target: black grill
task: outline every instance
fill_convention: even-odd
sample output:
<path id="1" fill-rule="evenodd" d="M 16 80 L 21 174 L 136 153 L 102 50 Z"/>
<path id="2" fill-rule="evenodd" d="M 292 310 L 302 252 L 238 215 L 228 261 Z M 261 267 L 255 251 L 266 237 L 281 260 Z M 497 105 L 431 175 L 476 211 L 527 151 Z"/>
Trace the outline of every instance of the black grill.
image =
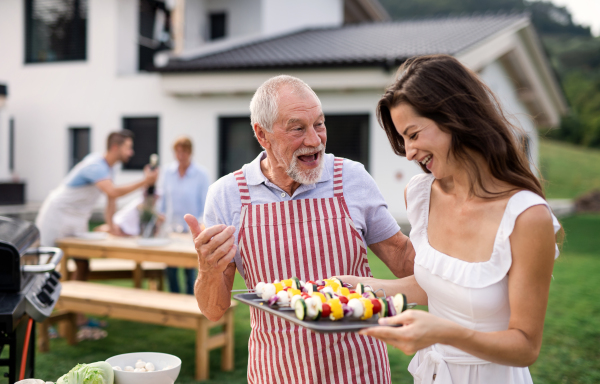
<path id="1" fill-rule="evenodd" d="M 60 294 L 60 274 L 54 270 L 62 257 L 62 252 L 59 248 L 45 247 L 35 247 L 39 241 L 39 231 L 33 224 L 22 220 L 0 217 L 0 354 L 7 345 L 9 349 L 9 359 L 0 359 L 0 366 L 7 366 L 9 371 L 4 374 L 10 384 L 15 383 L 21 374 L 25 378 L 32 378 L 34 373 L 35 341 L 35 322 L 44 321 L 51 313 Z M 23 355 L 26 359 L 22 374 L 22 365 Z M 29 334 L 29 343 L 24 342 Z"/>

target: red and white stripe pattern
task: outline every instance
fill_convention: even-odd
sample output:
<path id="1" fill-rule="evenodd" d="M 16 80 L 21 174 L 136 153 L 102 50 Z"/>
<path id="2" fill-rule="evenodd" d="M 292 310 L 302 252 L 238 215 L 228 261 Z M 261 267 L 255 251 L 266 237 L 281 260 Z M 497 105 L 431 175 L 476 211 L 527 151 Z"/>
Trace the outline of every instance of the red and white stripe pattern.
<path id="1" fill-rule="evenodd" d="M 372 276 L 367 260 L 367 252 L 360 235 L 354 225 L 343 196 L 342 171 L 343 159 L 337 157 L 334 162 L 334 198 L 306 199 L 255 205 L 251 204 L 246 182 L 241 170 L 235 173 L 242 198 L 241 223 L 239 234 L 239 246 L 244 268 L 246 285 L 253 288 L 259 281 L 270 282 L 296 276 L 304 281 L 322 279 L 337 275 Z M 385 343 L 353 333 L 333 334 L 317 334 L 251 307 L 251 333 L 249 343 L 248 382 L 256 383 L 390 383 L 390 369 Z"/>

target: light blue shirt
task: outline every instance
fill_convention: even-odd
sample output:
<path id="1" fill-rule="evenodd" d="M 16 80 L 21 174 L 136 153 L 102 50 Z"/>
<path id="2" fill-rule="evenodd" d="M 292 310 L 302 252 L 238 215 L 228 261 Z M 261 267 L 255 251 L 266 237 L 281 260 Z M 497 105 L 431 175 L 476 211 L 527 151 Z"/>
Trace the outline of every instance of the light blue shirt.
<path id="1" fill-rule="evenodd" d="M 343 163 L 343 193 L 352 219 L 363 240 L 367 246 L 386 240 L 398 232 L 400 227 L 387 209 L 387 205 L 375 182 L 361 163 L 345 159 Z M 262 152 L 256 159 L 242 167 L 248 186 L 252 204 L 264 204 L 283 201 L 333 197 L 333 177 L 334 155 L 328 153 L 324 157 L 325 164 L 321 178 L 316 184 L 301 185 L 291 197 L 279 187 L 268 180 L 261 171 L 260 162 L 266 156 L 266 152 Z M 235 234 L 235 241 L 236 245 L 240 224 L 241 200 L 237 182 L 233 174 L 228 174 L 215 182 L 209 189 L 207 197 L 204 218 L 204 222 L 207 227 L 219 224 L 233 225 L 236 229 Z M 238 271 L 244 276 L 239 248 L 234 260 Z"/>
<path id="2" fill-rule="evenodd" d="M 69 172 L 65 180 L 65 184 L 70 187 L 77 187 L 89 185 L 105 179 L 112 179 L 112 169 L 101 154 L 96 153 L 89 154 Z"/>
<path id="3" fill-rule="evenodd" d="M 205 169 L 195 163 L 191 163 L 182 178 L 178 169 L 179 165 L 177 161 L 165 167 L 162 171 L 163 177 L 161 181 L 159 190 L 161 195 L 158 206 L 158 211 L 167 216 L 167 221 L 175 225 L 180 225 L 184 230 L 188 228 L 182 217 L 186 214 L 191 214 L 200 220 L 202 220 L 205 204 L 208 189 L 210 185 L 210 180 L 208 174 Z"/>

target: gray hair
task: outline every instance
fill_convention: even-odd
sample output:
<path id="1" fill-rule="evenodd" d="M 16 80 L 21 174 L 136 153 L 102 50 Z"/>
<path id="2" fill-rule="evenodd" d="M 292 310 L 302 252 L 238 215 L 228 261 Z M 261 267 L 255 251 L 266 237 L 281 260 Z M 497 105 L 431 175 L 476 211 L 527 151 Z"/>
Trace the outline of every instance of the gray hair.
<path id="1" fill-rule="evenodd" d="M 264 82 L 256 91 L 250 103 L 251 122 L 252 128 L 256 123 L 269 132 L 271 132 L 274 124 L 278 117 L 278 108 L 279 90 L 284 87 L 290 87 L 293 93 L 297 93 L 306 92 L 314 95 L 320 104 L 320 101 L 314 91 L 305 82 L 298 78 L 286 75 L 280 75 L 271 78 Z"/>

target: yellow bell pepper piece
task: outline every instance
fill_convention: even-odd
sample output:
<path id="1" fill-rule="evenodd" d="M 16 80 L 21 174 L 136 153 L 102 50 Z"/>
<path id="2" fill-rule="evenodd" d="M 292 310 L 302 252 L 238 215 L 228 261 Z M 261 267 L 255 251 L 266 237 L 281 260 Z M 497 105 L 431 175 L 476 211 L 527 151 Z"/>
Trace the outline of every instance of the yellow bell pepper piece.
<path id="1" fill-rule="evenodd" d="M 327 301 L 325 295 L 320 292 L 313 292 L 311 296 L 314 297 L 319 297 L 322 303 L 325 303 Z"/>
<path id="2" fill-rule="evenodd" d="M 364 307 L 364 313 L 362 317 L 361 316 L 361 320 L 366 320 L 372 317 L 373 313 L 373 306 L 372 302 L 369 299 L 363 298 L 359 300 L 363 303 Z"/>
<path id="3" fill-rule="evenodd" d="M 284 286 L 289 287 L 293 286 L 292 285 L 293 280 L 292 279 L 288 279 L 286 280 L 282 280 L 281 282 Z"/>
<path id="4" fill-rule="evenodd" d="M 274 283 L 274 285 L 276 289 L 276 293 L 278 293 L 283 290 L 283 285 L 280 281 L 280 283 Z"/>
<path id="5" fill-rule="evenodd" d="M 341 287 L 338 283 L 334 282 L 330 282 L 325 285 L 328 286 L 332 288 L 334 292 L 337 292 L 340 287 Z"/>
<path id="6" fill-rule="evenodd" d="M 352 293 L 347 296 L 349 300 L 354 299 L 361 299 L 362 297 L 362 295 L 358 293 Z"/>
<path id="7" fill-rule="evenodd" d="M 342 306 L 340 300 L 336 298 L 336 299 L 329 300 L 328 304 L 329 304 L 331 309 L 330 318 L 333 321 L 341 319 L 344 317 L 343 312 Z"/>
<path id="8" fill-rule="evenodd" d="M 344 287 L 340 287 L 337 292 L 340 295 L 345 296 L 347 297 L 350 293 L 348 288 Z"/>
<path id="9" fill-rule="evenodd" d="M 288 290 L 288 292 L 291 292 L 292 297 L 296 295 L 301 295 L 301 291 L 300 290 L 291 288 L 291 289 Z"/>

